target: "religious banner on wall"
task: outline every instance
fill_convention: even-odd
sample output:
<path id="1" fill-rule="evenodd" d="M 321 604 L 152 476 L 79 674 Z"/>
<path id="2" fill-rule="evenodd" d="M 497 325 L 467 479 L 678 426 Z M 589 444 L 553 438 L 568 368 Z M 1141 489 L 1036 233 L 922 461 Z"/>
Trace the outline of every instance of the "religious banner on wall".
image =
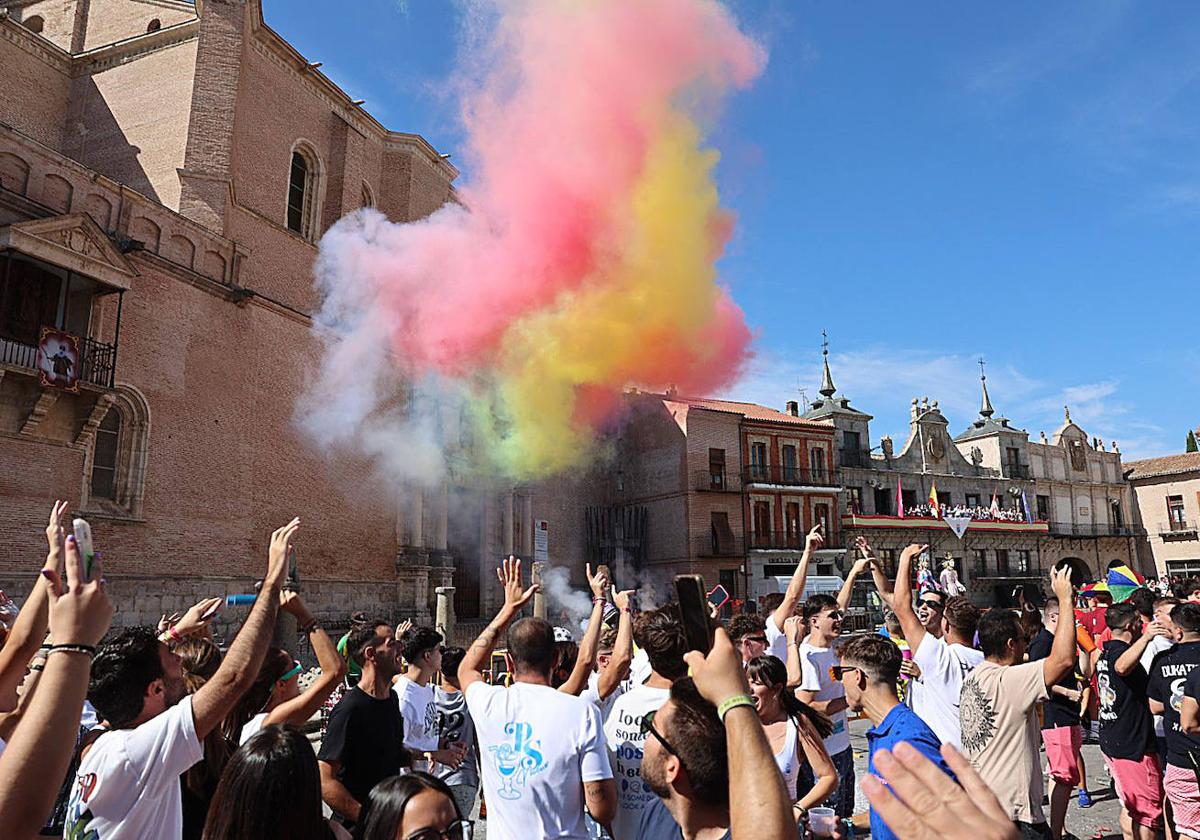
<path id="1" fill-rule="evenodd" d="M 944 519 L 956 536 L 961 540 L 964 534 L 972 520 L 972 516 L 951 516 L 947 515 Z"/>
<path id="2" fill-rule="evenodd" d="M 534 537 L 534 560 L 537 562 L 548 562 L 549 558 L 548 553 L 548 520 L 537 520 L 535 524 Z"/>
<path id="3" fill-rule="evenodd" d="M 39 374 L 39 382 L 44 387 L 52 387 L 75 393 L 79 391 L 79 379 L 81 364 L 81 355 L 78 337 L 49 327 L 42 327 L 39 342 L 36 363 Z"/>

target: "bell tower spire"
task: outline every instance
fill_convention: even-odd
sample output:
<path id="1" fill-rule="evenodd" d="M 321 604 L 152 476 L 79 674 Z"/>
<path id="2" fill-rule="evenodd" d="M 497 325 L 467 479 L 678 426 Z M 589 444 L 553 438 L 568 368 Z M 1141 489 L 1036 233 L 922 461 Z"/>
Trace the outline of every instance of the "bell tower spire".
<path id="1" fill-rule="evenodd" d="M 836 392 L 832 378 L 828 360 L 828 343 L 826 330 L 822 330 L 823 344 L 823 377 L 821 387 L 819 391 L 826 399 L 832 398 Z"/>
<path id="2" fill-rule="evenodd" d="M 985 418 L 991 418 L 994 413 L 993 407 L 991 403 L 986 384 L 985 361 L 982 357 L 978 360 L 981 371 L 982 402 L 981 404 L 980 415 Z"/>

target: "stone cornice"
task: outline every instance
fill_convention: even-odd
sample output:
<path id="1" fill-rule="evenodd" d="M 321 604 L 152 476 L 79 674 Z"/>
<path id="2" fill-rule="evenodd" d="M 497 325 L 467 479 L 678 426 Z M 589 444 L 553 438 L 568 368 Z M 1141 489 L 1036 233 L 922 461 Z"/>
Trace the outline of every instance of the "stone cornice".
<path id="1" fill-rule="evenodd" d="M 91 75 L 142 57 L 149 54 L 198 38 L 200 21 L 196 18 L 165 27 L 153 32 L 143 33 L 109 44 L 87 50 L 74 56 L 73 76 Z"/>
<path id="2" fill-rule="evenodd" d="M 271 59 L 309 87 L 329 105 L 338 116 L 364 135 L 374 136 L 386 145 L 414 148 L 451 182 L 458 176 L 459 170 L 439 153 L 425 138 L 417 134 L 390 131 L 361 106 L 355 104 L 349 95 L 311 63 L 280 35 L 264 22 L 261 1 L 252 0 L 250 16 L 254 48 L 259 54 Z"/>
<path id="3" fill-rule="evenodd" d="M 0 37 L 46 63 L 52 65 L 66 75 L 70 75 L 72 70 L 72 56 L 41 35 L 33 32 L 8 17 L 4 10 L 0 10 Z"/>

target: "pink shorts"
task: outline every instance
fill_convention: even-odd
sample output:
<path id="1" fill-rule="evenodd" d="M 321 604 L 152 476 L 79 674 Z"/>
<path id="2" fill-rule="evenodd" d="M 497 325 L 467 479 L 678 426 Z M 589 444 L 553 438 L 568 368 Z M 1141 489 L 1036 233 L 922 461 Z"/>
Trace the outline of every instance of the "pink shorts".
<path id="1" fill-rule="evenodd" d="M 1177 833 L 1184 836 L 1200 840 L 1200 792 L 1195 771 L 1191 769 L 1168 765 L 1164 779 L 1164 789 L 1172 808 L 1172 814 Z"/>
<path id="2" fill-rule="evenodd" d="M 1154 829 L 1162 828 L 1162 772 L 1157 755 L 1148 754 L 1138 761 L 1104 756 L 1111 773 L 1119 799 L 1134 823 Z"/>
<path id="3" fill-rule="evenodd" d="M 1081 776 L 1078 761 L 1078 755 L 1082 742 L 1082 727 L 1077 726 L 1048 728 L 1041 731 L 1049 764 L 1051 778 L 1058 782 L 1074 786 L 1079 784 Z"/>

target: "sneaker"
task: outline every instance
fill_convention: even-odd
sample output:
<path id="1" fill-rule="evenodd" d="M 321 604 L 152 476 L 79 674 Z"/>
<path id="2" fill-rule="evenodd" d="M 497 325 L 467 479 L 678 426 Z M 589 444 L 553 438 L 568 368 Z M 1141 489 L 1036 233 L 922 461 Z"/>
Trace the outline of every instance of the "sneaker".
<path id="1" fill-rule="evenodd" d="M 1078 797 L 1078 804 L 1080 808 L 1088 808 L 1092 807 L 1093 803 L 1089 793 L 1086 789 L 1080 789 Z"/>

